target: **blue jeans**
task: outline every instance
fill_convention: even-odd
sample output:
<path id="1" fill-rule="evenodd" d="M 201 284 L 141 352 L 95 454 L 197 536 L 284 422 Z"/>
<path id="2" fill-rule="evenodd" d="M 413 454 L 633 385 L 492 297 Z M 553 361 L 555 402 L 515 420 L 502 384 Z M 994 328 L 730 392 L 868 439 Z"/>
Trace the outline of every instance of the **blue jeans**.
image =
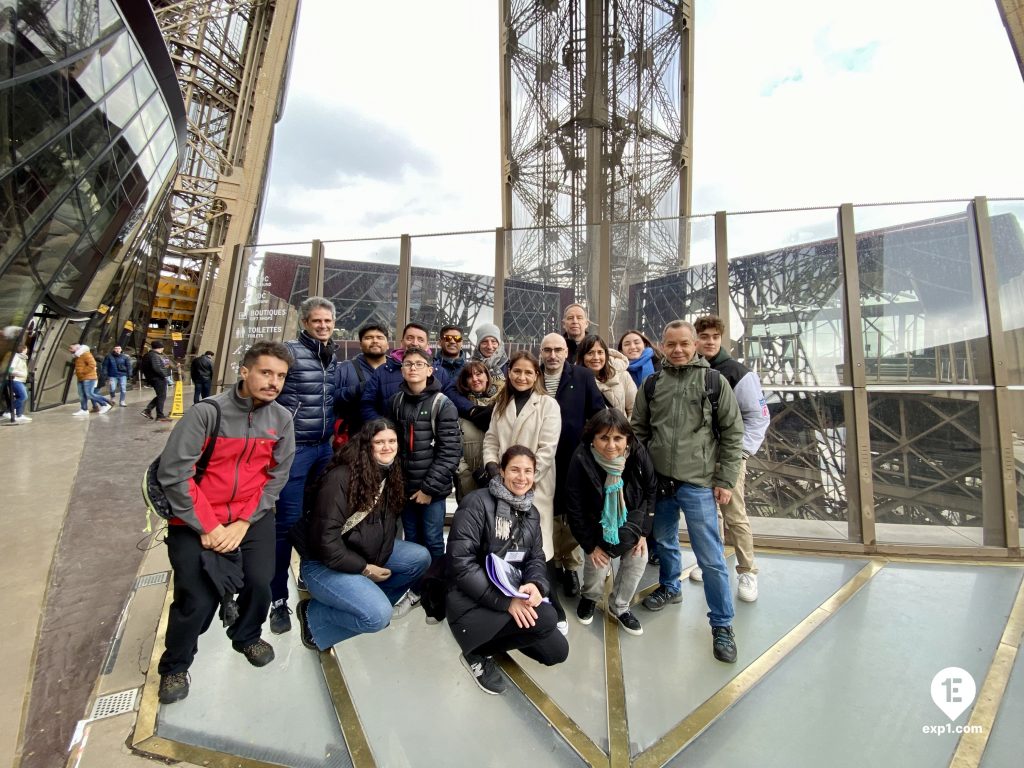
<path id="1" fill-rule="evenodd" d="M 684 513 L 692 549 L 703 574 L 703 583 L 706 600 L 710 609 L 708 615 L 711 626 L 731 626 L 734 614 L 734 607 L 719 529 L 717 509 L 712 489 L 680 482 L 674 497 L 659 500 L 656 505 L 653 533 L 658 545 L 658 554 L 660 558 L 659 583 L 674 594 L 679 594 L 682 563 L 678 538 L 679 509 Z"/>
<path id="2" fill-rule="evenodd" d="M 379 584 L 360 574 L 343 573 L 329 568 L 319 561 L 302 560 L 301 574 L 313 599 L 308 605 L 307 622 L 317 648 L 324 650 L 359 634 L 377 632 L 388 626 L 392 617 L 392 607 L 402 596 L 411 584 L 418 580 L 430 565 L 431 558 L 424 546 L 396 539 L 392 553 L 384 566 L 391 570 L 391 576 Z"/>
<path id="3" fill-rule="evenodd" d="M 120 376 L 108 377 L 108 385 L 110 392 L 110 398 L 113 399 L 118 390 L 120 390 L 120 404 L 125 406 L 126 400 L 126 391 L 127 375 L 118 375 Z"/>
<path id="4" fill-rule="evenodd" d="M 194 397 L 193 404 L 197 403 L 210 396 L 211 390 L 212 380 L 197 379 L 193 380 L 194 390 Z"/>
<path id="5" fill-rule="evenodd" d="M 287 535 L 300 518 L 303 511 L 304 494 L 307 482 L 314 481 L 320 474 L 333 455 L 331 442 L 329 440 L 318 444 L 297 445 L 288 480 L 277 499 L 275 520 L 276 530 L 275 571 L 271 584 L 272 601 L 288 598 L 287 581 L 292 547 Z"/>
<path id="6" fill-rule="evenodd" d="M 78 390 L 81 410 L 88 411 L 90 402 L 102 407 L 109 405 L 105 398 L 94 390 L 98 380 L 91 379 L 78 382 Z"/>
<path id="7" fill-rule="evenodd" d="M 15 380 L 10 382 L 13 392 L 13 410 L 16 417 L 23 416 L 24 408 L 28 396 L 26 388 L 24 383 L 20 381 Z"/>
<path id="8" fill-rule="evenodd" d="M 433 559 L 438 559 L 443 557 L 445 553 L 444 535 L 445 505 L 445 497 L 432 498 L 431 503 L 424 505 L 407 501 L 402 511 L 402 520 L 405 540 L 425 546 Z"/>

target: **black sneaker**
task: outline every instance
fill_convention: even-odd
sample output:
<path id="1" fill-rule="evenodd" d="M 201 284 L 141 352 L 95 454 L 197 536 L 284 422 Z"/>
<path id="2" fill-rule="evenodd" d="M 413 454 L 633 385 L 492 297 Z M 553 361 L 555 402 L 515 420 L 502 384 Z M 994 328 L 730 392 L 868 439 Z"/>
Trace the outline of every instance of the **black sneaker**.
<path id="1" fill-rule="evenodd" d="M 593 621 L 595 610 L 595 601 L 581 596 L 576 613 L 577 617 L 581 624 L 588 625 Z"/>
<path id="2" fill-rule="evenodd" d="M 273 634 L 283 634 L 291 630 L 291 622 L 289 617 L 292 612 L 285 600 L 279 600 L 272 604 L 269 616 L 269 628 Z"/>
<path id="3" fill-rule="evenodd" d="M 269 643 L 259 638 L 258 640 L 245 646 L 240 646 L 234 643 L 232 645 L 234 650 L 244 655 L 251 665 L 257 667 L 262 667 L 270 663 L 275 657 L 273 648 Z"/>
<path id="4" fill-rule="evenodd" d="M 308 624 L 307 614 L 310 601 L 309 599 L 305 599 L 298 602 L 296 609 L 296 614 L 300 629 L 300 638 L 303 645 L 310 650 L 320 651 L 315 642 Z"/>
<path id="5" fill-rule="evenodd" d="M 296 585 L 297 589 L 301 591 L 308 592 L 307 585 L 300 573 L 296 578 Z"/>
<path id="6" fill-rule="evenodd" d="M 649 555 L 648 561 L 648 565 L 653 566 L 659 566 L 660 562 L 659 556 L 655 553 L 651 552 Z"/>
<path id="7" fill-rule="evenodd" d="M 656 612 L 661 610 L 669 604 L 677 604 L 682 602 L 682 597 L 681 592 L 671 592 L 664 585 L 659 585 L 655 591 L 649 595 L 642 601 L 642 605 L 648 610 Z"/>
<path id="8" fill-rule="evenodd" d="M 506 687 L 505 683 L 493 659 L 494 658 L 465 653 L 460 656 L 460 660 L 465 668 L 469 671 L 479 688 L 489 694 L 497 695 L 503 693 Z"/>
<path id="9" fill-rule="evenodd" d="M 188 696 L 190 682 L 188 672 L 171 673 L 166 675 L 161 675 L 160 681 L 158 698 L 161 704 L 170 704 L 182 700 Z"/>
<path id="10" fill-rule="evenodd" d="M 638 636 L 643 634 L 643 629 L 641 623 L 631 611 L 627 610 L 616 617 L 617 621 L 624 630 L 629 634 Z"/>
<path id="11" fill-rule="evenodd" d="M 145 409 L 141 411 L 141 415 L 150 420 L 153 420 L 152 412 L 147 409 Z"/>
<path id="12" fill-rule="evenodd" d="M 735 663 L 737 656 L 737 651 L 732 626 L 726 627 L 712 627 L 713 641 L 713 654 L 717 660 L 728 663 Z"/>
<path id="13" fill-rule="evenodd" d="M 560 578 L 565 594 L 569 597 L 577 597 L 580 593 L 580 584 L 578 576 L 575 570 L 563 569 Z"/>

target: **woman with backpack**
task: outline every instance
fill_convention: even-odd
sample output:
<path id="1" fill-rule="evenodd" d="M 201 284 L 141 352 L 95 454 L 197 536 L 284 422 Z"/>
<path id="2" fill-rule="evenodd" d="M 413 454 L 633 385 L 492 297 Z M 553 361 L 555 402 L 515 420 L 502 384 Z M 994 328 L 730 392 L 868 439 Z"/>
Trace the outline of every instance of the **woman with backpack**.
<path id="1" fill-rule="evenodd" d="M 462 441 L 457 408 L 443 393 L 433 374 L 433 360 L 423 348 L 411 345 L 405 351 L 401 365 L 403 383 L 388 405 L 398 428 L 400 454 L 405 480 L 406 501 L 401 513 L 405 540 L 425 546 L 435 561 L 442 559 L 445 551 L 444 539 L 445 500 L 452 490 L 454 477 L 462 452 Z M 420 599 L 419 585 L 414 583 L 407 597 L 397 605 L 397 617 L 402 616 L 418 604 Z"/>
<path id="2" fill-rule="evenodd" d="M 563 662 L 568 656 L 568 642 L 556 629 L 557 616 L 552 606 L 543 600 L 550 590 L 537 508 L 533 505 L 536 458 L 530 448 L 515 444 L 502 453 L 497 476 L 490 480 L 488 487 L 468 494 L 456 512 L 447 546 L 449 583 L 446 605 L 446 616 L 452 632 L 462 651 L 460 659 L 479 687 L 488 694 L 501 694 L 506 684 L 493 660 L 495 654 L 516 649 L 538 662 L 549 666 Z M 489 571 L 496 566 L 509 569 L 514 596 L 497 586 Z"/>
<path id="3" fill-rule="evenodd" d="M 334 457 L 318 482 L 311 511 L 298 522 L 289 535 L 301 558 L 301 574 L 313 599 L 299 601 L 296 610 L 304 646 L 315 650 L 326 649 L 355 635 L 383 630 L 392 620 L 393 606 L 423 574 L 431 562 L 430 553 L 418 543 L 396 540 L 397 522 L 406 501 L 404 478 L 397 461 L 399 440 L 395 427 L 389 420 L 377 419 L 365 425 Z"/>

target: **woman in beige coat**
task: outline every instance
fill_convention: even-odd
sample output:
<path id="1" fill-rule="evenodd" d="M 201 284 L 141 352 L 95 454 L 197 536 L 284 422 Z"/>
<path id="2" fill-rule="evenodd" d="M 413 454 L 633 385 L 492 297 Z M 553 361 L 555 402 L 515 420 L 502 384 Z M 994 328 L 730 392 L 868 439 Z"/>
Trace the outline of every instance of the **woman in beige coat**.
<path id="1" fill-rule="evenodd" d="M 609 350 L 608 346 L 598 335 L 588 335 L 579 345 L 576 363 L 594 371 L 598 386 L 609 406 L 618 410 L 628 418 L 632 415 L 633 406 L 637 393 L 637 386 L 628 371 L 629 360 L 624 354 L 616 350 Z"/>

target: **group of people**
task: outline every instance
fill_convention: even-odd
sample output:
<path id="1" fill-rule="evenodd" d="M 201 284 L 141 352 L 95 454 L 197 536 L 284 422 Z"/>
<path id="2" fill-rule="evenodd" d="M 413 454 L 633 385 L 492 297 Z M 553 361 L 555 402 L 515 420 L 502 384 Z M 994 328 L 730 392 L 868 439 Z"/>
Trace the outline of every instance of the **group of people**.
<path id="1" fill-rule="evenodd" d="M 295 605 L 301 642 L 321 651 L 358 634 L 378 631 L 422 605 L 428 624 L 446 619 L 474 682 L 489 694 L 505 689 L 493 656 L 515 648 L 546 665 L 561 663 L 569 653 L 564 597 L 579 598 L 574 614 L 581 624 L 592 623 L 614 560 L 619 560 L 606 610 L 625 632 L 639 636 L 644 630 L 632 606 L 646 565 L 657 563 L 660 583 L 641 603 L 653 612 L 681 602 L 680 511 L 698 564 L 689 578 L 703 581 L 715 659 L 735 662 L 734 609 L 719 514 L 736 545 L 740 600 L 757 600 L 757 571 L 743 501 L 744 463 L 763 441 L 769 415 L 757 377 L 722 350 L 723 322 L 715 316 L 667 324 L 659 348 L 638 330 L 625 333 L 614 349 L 590 330 L 585 308 L 575 303 L 565 309 L 562 331 L 542 338 L 539 358 L 526 349 L 506 355 L 500 329 L 488 323 L 476 329 L 474 351 L 468 355 L 461 327 L 442 327 L 435 352 L 426 326 L 409 322 L 392 351 L 387 327 L 372 323 L 359 330 L 360 354 L 338 363 L 332 344 L 335 310 L 330 300 L 313 296 L 300 306 L 301 333 L 292 342 L 258 342 L 245 353 L 236 387 L 206 400 L 217 408 L 192 407 L 175 427 L 161 458 L 159 478 L 174 512 L 167 541 L 176 577 L 165 650 L 159 665 L 161 702 L 170 703 L 186 697 L 198 636 L 209 626 L 224 596 L 208 573 L 211 557 L 240 555 L 243 577 L 236 616 L 227 630 L 235 648 L 257 667 L 273 660 L 273 649 L 260 633 L 267 616 L 274 635 L 292 630 L 288 578 L 293 546 L 300 556 L 299 587 L 310 595 Z M 454 489 L 459 505 L 445 541 L 445 501 Z M 194 470 L 202 455 L 206 469 L 197 483 Z"/>

